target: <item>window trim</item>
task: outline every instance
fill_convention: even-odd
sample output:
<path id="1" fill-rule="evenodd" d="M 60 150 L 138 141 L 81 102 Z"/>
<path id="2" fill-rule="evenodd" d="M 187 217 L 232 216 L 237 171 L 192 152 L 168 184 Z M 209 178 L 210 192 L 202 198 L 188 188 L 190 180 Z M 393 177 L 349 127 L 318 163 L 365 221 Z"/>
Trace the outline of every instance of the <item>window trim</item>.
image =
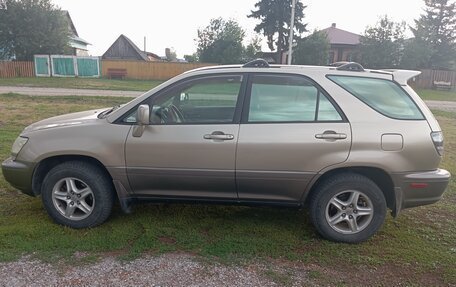
<path id="1" fill-rule="evenodd" d="M 376 112 L 388 118 L 396 120 L 409 121 L 419 121 L 426 120 L 425 116 L 419 107 L 411 96 L 403 89 L 401 85 L 396 82 L 392 80 L 380 78 L 370 77 L 364 77 L 353 75 L 328 74 L 325 77 L 336 85 L 341 88 L 361 102 Z M 420 114 L 423 117 L 420 119 L 411 119 L 399 118 L 388 115 L 380 111 L 376 108 L 369 104 L 367 102 L 351 92 L 343 86 L 339 84 L 332 79 L 331 80 L 331 76 L 336 77 L 344 77 L 359 78 L 363 79 L 367 78 L 368 79 L 372 79 L 382 81 L 390 82 L 397 86 L 410 100 L 417 109 Z"/>
<path id="2" fill-rule="evenodd" d="M 146 104 L 150 106 L 156 98 L 160 97 L 172 90 L 177 89 L 191 82 L 201 80 L 207 78 L 237 76 L 242 78 L 235 109 L 232 122 L 211 122 L 189 123 L 166 123 L 164 124 L 150 123 L 149 126 L 186 125 L 226 125 L 239 124 L 241 120 L 242 106 L 244 101 L 247 82 L 248 74 L 244 72 L 224 72 L 222 73 L 217 73 L 191 76 L 180 80 L 167 86 L 153 94 L 148 97 L 142 101 L 126 112 L 115 121 L 114 124 L 129 125 L 136 125 L 136 122 L 125 122 L 124 120 L 132 113 L 137 110 L 140 105 Z"/>
<path id="3" fill-rule="evenodd" d="M 329 94 L 324 88 L 315 81 L 309 77 L 305 75 L 293 73 L 272 73 L 250 72 L 247 81 L 241 120 L 241 124 L 292 124 L 315 123 L 348 123 L 348 120 L 345 114 L 333 98 Z M 312 84 L 318 91 L 317 96 L 316 112 L 315 115 L 314 120 L 310 121 L 259 121 L 249 122 L 248 118 L 250 110 L 250 103 L 251 99 L 252 87 L 254 76 L 261 76 L 298 77 L 302 78 L 306 80 Z M 338 113 L 342 120 L 318 120 L 318 111 L 320 96 L 320 94 L 323 94 L 333 106 Z"/>

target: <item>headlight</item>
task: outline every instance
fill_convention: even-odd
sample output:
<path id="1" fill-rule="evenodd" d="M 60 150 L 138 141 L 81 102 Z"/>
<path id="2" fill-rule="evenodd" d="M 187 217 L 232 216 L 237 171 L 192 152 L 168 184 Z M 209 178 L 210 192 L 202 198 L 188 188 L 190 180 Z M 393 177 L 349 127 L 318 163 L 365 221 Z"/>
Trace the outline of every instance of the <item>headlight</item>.
<path id="1" fill-rule="evenodd" d="M 17 138 L 14 143 L 11 150 L 11 155 L 13 160 L 15 160 L 17 156 L 25 144 L 27 143 L 28 139 L 29 138 L 21 137 L 17 137 Z"/>

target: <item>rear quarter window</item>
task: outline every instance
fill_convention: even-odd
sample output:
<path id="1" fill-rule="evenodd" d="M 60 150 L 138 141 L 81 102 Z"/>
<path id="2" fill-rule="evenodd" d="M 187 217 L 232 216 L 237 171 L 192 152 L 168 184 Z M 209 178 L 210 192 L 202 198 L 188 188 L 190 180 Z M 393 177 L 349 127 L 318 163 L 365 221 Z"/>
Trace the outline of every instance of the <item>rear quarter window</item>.
<path id="1" fill-rule="evenodd" d="M 406 120 L 423 120 L 424 116 L 411 98 L 400 86 L 393 82 L 388 80 L 362 77 L 348 76 L 328 75 L 327 77 L 332 81 L 347 91 L 373 109 L 382 114 L 390 118 Z"/>

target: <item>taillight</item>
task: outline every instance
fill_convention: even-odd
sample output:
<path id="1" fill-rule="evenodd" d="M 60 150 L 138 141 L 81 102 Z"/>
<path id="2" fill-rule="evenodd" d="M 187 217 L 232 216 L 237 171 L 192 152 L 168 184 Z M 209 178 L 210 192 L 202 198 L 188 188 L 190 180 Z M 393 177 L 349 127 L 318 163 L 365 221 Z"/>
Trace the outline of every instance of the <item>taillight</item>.
<path id="1" fill-rule="evenodd" d="M 444 140 L 443 133 L 440 131 L 436 131 L 438 132 L 433 132 L 431 133 L 431 137 L 435 146 L 436 149 L 440 156 L 441 155 L 442 157 L 444 150 Z"/>

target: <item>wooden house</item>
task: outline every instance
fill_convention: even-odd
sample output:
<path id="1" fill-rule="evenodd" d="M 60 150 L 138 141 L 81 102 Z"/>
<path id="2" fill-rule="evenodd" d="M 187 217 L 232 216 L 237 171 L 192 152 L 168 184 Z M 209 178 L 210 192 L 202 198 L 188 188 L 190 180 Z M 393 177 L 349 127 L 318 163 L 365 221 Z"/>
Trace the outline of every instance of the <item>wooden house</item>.
<path id="1" fill-rule="evenodd" d="M 360 42 L 361 35 L 360 35 L 340 29 L 336 27 L 336 23 L 334 23 L 329 27 L 321 31 L 327 34 L 328 40 L 330 44 L 330 50 L 328 59 L 328 63 L 338 62 L 343 61 L 356 61 L 359 54 L 359 50 Z"/>
<path id="2" fill-rule="evenodd" d="M 157 55 L 153 53 L 140 50 L 129 38 L 122 34 L 117 38 L 114 42 L 102 56 L 102 59 L 109 60 L 126 60 L 147 61 L 161 61 L 161 58 Z"/>
<path id="3" fill-rule="evenodd" d="M 68 11 L 62 11 L 67 19 L 68 25 L 69 35 L 70 33 L 69 38 L 68 45 L 70 46 L 72 50 L 71 54 L 75 56 L 89 56 L 88 49 L 88 45 L 90 45 L 90 43 L 80 37 L 79 36 L 74 24 Z"/>

